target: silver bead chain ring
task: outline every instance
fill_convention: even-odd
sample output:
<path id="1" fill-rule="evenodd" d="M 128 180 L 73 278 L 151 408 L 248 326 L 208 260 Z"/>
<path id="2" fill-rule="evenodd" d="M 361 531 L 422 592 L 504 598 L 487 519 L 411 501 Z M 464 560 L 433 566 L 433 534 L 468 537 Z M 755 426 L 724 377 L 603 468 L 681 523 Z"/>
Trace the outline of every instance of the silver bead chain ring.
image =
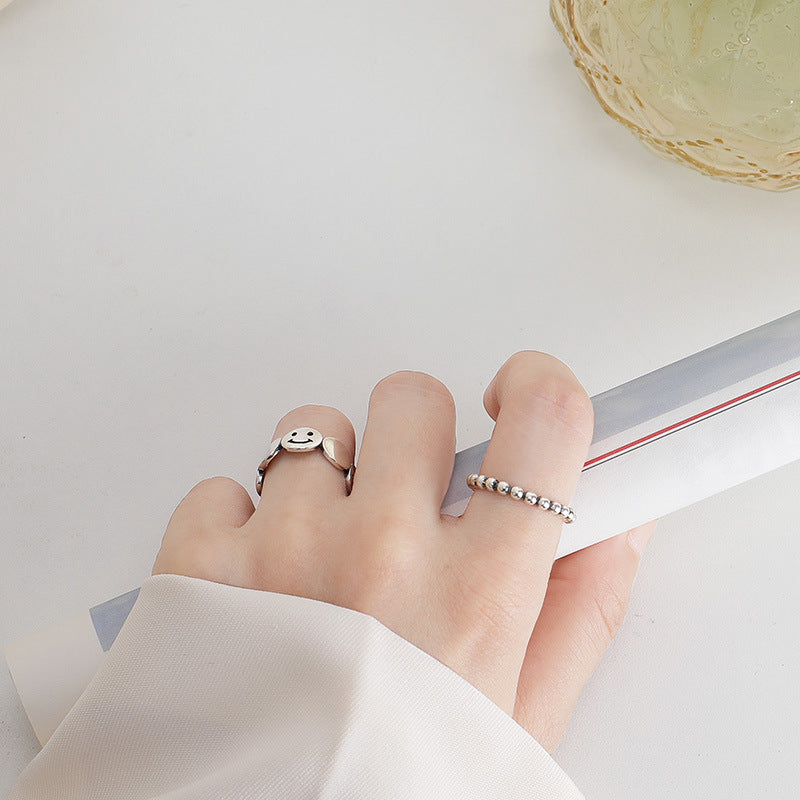
<path id="1" fill-rule="evenodd" d="M 467 485 L 474 490 L 481 489 L 510 497 L 540 508 L 560 516 L 565 523 L 571 523 L 575 521 L 576 517 L 575 511 L 571 508 L 527 490 L 496 478 L 477 474 L 472 474 L 467 477 Z"/>

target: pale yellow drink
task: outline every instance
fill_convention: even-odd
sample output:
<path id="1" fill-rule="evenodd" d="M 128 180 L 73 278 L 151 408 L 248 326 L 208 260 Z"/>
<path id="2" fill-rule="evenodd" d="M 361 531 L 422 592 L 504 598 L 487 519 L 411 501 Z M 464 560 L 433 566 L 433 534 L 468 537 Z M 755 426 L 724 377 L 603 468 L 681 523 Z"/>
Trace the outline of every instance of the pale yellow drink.
<path id="1" fill-rule="evenodd" d="M 582 74 L 605 110 L 637 133 L 646 144 L 660 154 L 687 163 L 709 175 L 777 191 L 800 186 L 800 0 L 551 0 L 551 13 Z"/>

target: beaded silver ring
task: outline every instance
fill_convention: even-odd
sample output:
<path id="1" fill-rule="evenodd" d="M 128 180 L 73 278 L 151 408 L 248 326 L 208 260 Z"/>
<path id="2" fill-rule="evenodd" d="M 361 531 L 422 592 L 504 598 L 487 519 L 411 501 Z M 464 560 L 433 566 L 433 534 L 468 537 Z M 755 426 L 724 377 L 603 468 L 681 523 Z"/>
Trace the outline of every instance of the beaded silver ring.
<path id="1" fill-rule="evenodd" d="M 467 484 L 473 490 L 481 489 L 507 496 L 513 499 L 522 501 L 560 516 L 565 523 L 573 523 L 576 518 L 575 512 L 572 508 L 539 495 L 523 488 L 495 478 L 477 474 L 470 474 L 467 478 Z"/>

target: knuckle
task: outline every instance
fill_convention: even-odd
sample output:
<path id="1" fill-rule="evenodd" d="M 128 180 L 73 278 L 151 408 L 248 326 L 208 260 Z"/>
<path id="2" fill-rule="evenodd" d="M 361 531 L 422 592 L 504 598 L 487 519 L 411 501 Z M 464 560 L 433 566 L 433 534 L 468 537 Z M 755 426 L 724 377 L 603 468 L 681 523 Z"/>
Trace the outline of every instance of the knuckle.
<path id="1" fill-rule="evenodd" d="M 394 585 L 412 570 L 418 562 L 417 551 L 417 543 L 413 537 L 404 537 L 394 536 L 376 538 L 373 543 L 364 553 L 365 574 L 368 578 L 368 582 L 375 584 L 380 588 Z"/>
<path id="2" fill-rule="evenodd" d="M 431 400 L 443 403 L 454 408 L 454 402 L 451 394 L 447 387 L 440 381 L 427 373 L 415 371 L 397 371 L 380 380 L 373 389 L 372 398 L 377 399 L 392 398 L 399 394 L 410 393 L 421 395 Z"/>
<path id="3" fill-rule="evenodd" d="M 351 426 L 349 418 L 340 410 L 331 406 L 315 404 L 304 404 L 293 409 L 283 416 L 276 427 L 276 435 L 285 429 L 297 424 L 321 425 L 325 427 L 334 425 L 338 428 L 346 429 Z"/>
<path id="4" fill-rule="evenodd" d="M 352 568 L 348 569 L 349 575 L 342 578 L 348 588 L 343 590 L 347 600 L 346 605 L 362 612 L 380 618 L 382 614 L 402 602 L 400 598 L 407 592 L 417 570 L 419 562 L 415 546 L 410 542 L 401 542 L 397 540 L 379 539 L 359 554 L 358 561 L 359 567 L 358 576 L 352 576 Z"/>
<path id="5" fill-rule="evenodd" d="M 186 497 L 195 513 L 199 519 L 205 520 L 205 512 L 217 505 L 227 508 L 235 507 L 242 503 L 250 504 L 250 496 L 242 484 L 232 478 L 219 476 L 214 478 L 207 478 L 201 481 L 192 489 Z"/>
<path id="6" fill-rule="evenodd" d="M 372 568 L 372 574 L 388 575 L 393 574 L 403 574 L 421 563 L 424 542 L 420 532 L 424 529 L 418 516 L 412 509 L 407 508 L 400 510 L 387 509 L 384 514 L 377 517 L 377 527 L 373 527 L 361 539 L 364 544 L 362 551 L 367 565 Z M 376 530 L 380 531 L 380 535 L 375 535 Z"/>
<path id="7" fill-rule="evenodd" d="M 348 586 L 355 608 L 371 614 L 384 607 L 386 603 L 407 589 L 410 583 L 419 572 L 422 565 L 430 561 L 429 542 L 421 533 L 424 529 L 414 511 L 407 509 L 399 510 L 388 507 L 369 514 L 369 522 L 354 526 L 351 536 L 356 552 L 357 569 L 353 570 L 353 562 L 348 560 L 346 571 L 340 578 L 342 583 Z"/>
<path id="8" fill-rule="evenodd" d="M 544 404 L 549 416 L 558 422 L 573 430 L 586 440 L 591 441 L 594 422 L 594 414 L 590 396 L 570 371 L 545 371 L 529 377 L 517 385 L 513 391 L 515 399 L 526 406 Z"/>
<path id="9" fill-rule="evenodd" d="M 194 486 L 188 495 L 203 500 L 213 500 L 221 497 L 225 497 L 235 494 L 240 494 L 247 491 L 234 479 L 222 476 L 217 476 L 202 480 Z"/>
<path id="10" fill-rule="evenodd" d="M 235 480 L 225 477 L 214 477 L 205 479 L 196 484 L 179 503 L 173 512 L 166 527 L 165 538 L 172 539 L 182 539 L 193 536 L 205 537 L 217 535 L 222 532 L 241 527 L 251 517 L 253 505 L 247 490 Z"/>
<path id="11" fill-rule="evenodd" d="M 178 526 L 183 527 L 188 523 L 195 528 L 207 508 L 213 505 L 223 491 L 227 491 L 225 484 L 229 479 L 218 477 L 204 479 L 193 486 L 176 508 L 173 513 L 168 526 L 168 530 Z"/>

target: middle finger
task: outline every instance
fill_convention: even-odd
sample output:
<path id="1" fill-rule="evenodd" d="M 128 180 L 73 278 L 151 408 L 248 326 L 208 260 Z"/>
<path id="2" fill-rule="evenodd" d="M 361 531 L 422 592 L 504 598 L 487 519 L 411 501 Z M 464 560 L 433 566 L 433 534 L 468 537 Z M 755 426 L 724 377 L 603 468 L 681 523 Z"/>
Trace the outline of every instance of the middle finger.
<path id="1" fill-rule="evenodd" d="M 440 381 L 422 372 L 401 371 L 384 378 L 375 387 L 370 398 L 368 418 L 358 462 L 358 469 L 352 497 L 361 496 L 380 499 L 383 504 L 395 511 L 399 508 L 420 511 L 426 516 L 438 515 L 452 472 L 455 449 L 455 407 L 451 393 Z"/>

